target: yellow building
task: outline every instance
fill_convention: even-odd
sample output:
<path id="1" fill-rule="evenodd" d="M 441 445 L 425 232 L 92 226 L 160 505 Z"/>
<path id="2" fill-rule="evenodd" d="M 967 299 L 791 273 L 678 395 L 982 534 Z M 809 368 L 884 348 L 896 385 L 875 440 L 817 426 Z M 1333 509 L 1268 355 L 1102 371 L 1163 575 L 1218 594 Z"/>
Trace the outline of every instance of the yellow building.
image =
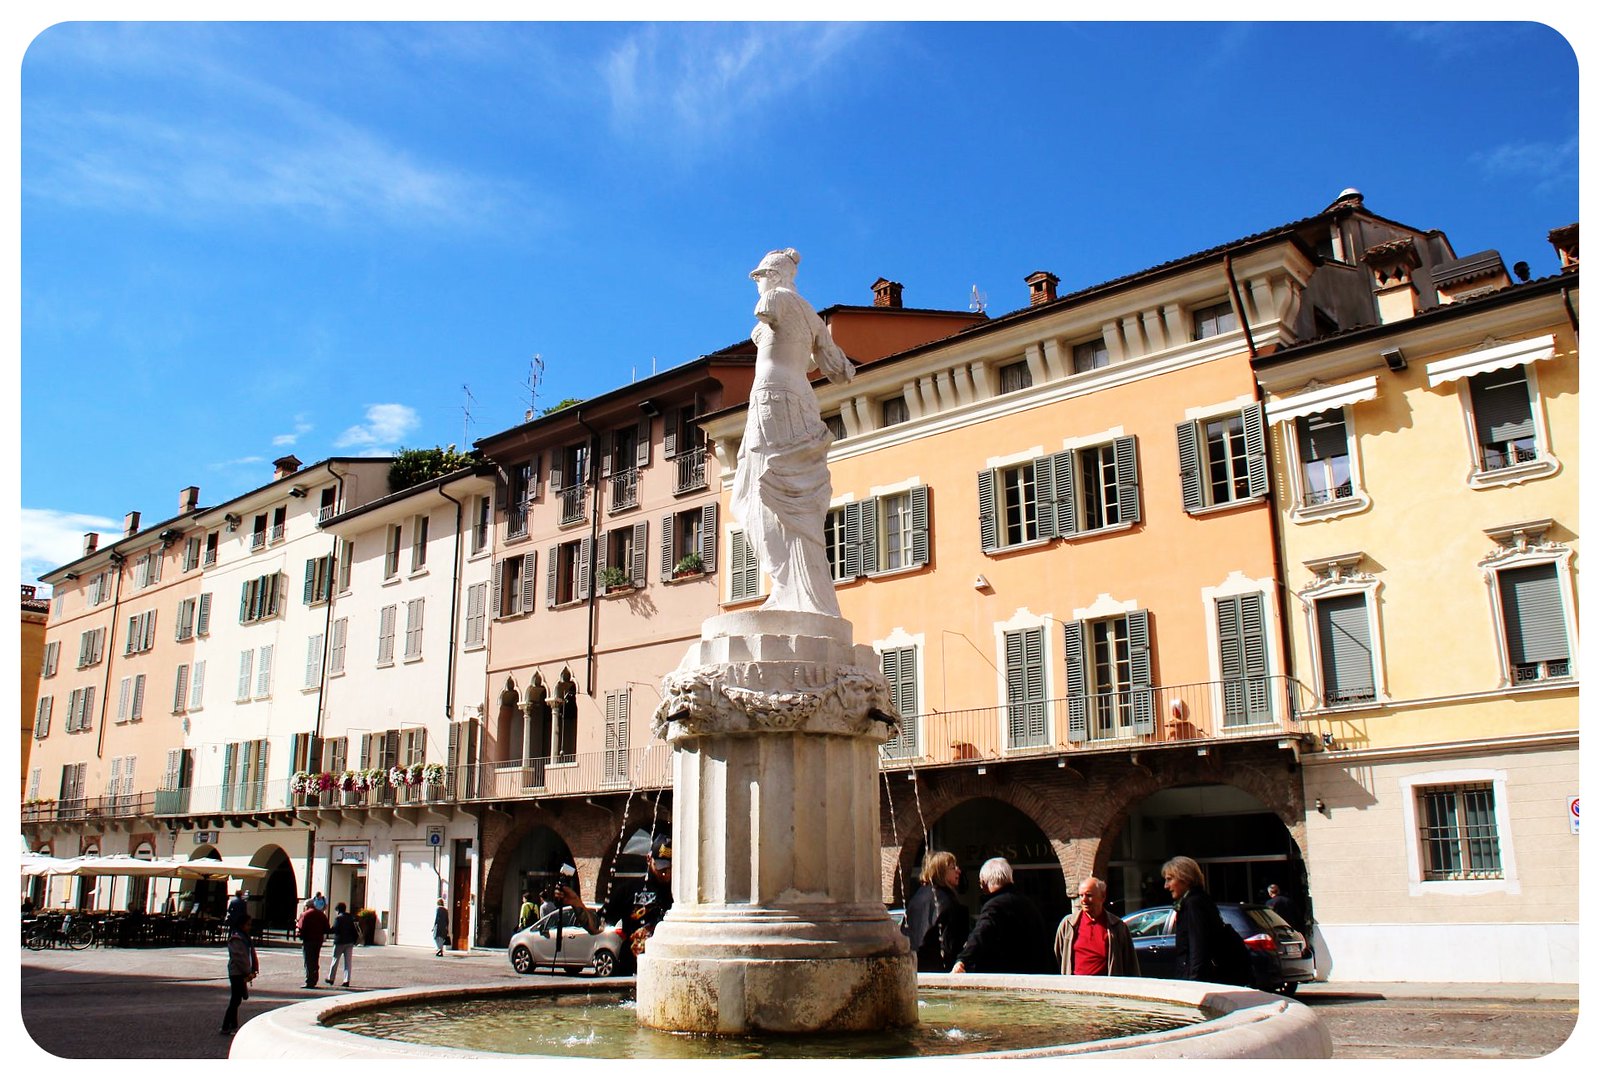
<path id="1" fill-rule="evenodd" d="M 1495 251 L 1459 257 L 1441 246 L 1399 240 L 1366 252 L 1380 324 L 1272 353 L 1256 361 L 1271 434 L 1285 582 L 1293 593 L 1286 624 L 1296 674 L 1314 693 L 1303 718 L 1317 734 L 1320 751 L 1304 758 L 1307 857 L 1324 965 L 1338 979 L 1577 982 L 1578 846 L 1575 801 L 1578 794 L 1577 590 L 1579 479 L 1577 226 L 1553 231 L 1564 272 L 1514 285 Z"/>
<path id="2" fill-rule="evenodd" d="M 45 631 L 50 605 L 49 598 L 37 598 L 35 586 L 23 585 L 21 591 L 20 665 L 21 715 L 20 781 L 22 796 L 26 799 L 34 728 L 37 712 L 38 690 L 45 650 Z"/>

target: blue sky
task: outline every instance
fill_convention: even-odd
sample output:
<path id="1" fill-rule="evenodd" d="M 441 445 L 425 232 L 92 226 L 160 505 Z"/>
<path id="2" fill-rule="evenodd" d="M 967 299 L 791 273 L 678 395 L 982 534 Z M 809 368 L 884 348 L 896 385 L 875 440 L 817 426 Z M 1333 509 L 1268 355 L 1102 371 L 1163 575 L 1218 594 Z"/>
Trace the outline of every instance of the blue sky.
<path id="1" fill-rule="evenodd" d="M 38 33 L 20 59 L 21 566 L 23 582 L 78 555 L 83 531 L 116 532 L 129 509 L 153 523 L 176 513 L 179 489 L 194 483 L 209 506 L 267 482 L 273 458 L 367 454 L 481 438 L 522 421 L 532 356 L 545 363 L 535 405 L 594 395 L 746 337 L 756 294 L 745 273 L 772 246 L 802 251 L 799 286 L 814 304 L 867 303 L 879 275 L 902 282 L 907 306 L 966 309 L 975 284 L 994 315 L 1026 306 L 1025 275 L 1046 268 L 1073 290 L 1320 211 L 1349 185 L 1379 214 L 1447 233 L 1459 254 L 1492 247 L 1542 276 L 1558 269 L 1545 232 L 1578 219 L 1578 60 L 1559 32 L 1535 23 L 1046 23 L 622 24 L 63 23 Z"/>

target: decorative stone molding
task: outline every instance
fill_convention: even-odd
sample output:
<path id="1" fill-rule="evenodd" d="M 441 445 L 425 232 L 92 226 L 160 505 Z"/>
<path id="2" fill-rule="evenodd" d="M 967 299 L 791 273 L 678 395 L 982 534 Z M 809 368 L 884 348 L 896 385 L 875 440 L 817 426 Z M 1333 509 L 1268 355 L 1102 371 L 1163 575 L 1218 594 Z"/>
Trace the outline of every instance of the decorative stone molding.
<path id="1" fill-rule="evenodd" d="M 795 663 L 753 661 L 674 671 L 662 680 L 663 699 L 653 718 L 653 734 L 669 741 L 709 734 L 748 734 L 783 731 L 868 737 L 880 742 L 892 737 L 899 727 L 887 684 L 880 673 L 851 667 L 811 668 Z"/>
<path id="2" fill-rule="evenodd" d="M 1313 579 L 1301 594 L 1332 584 L 1347 583 L 1363 583 L 1375 580 L 1374 575 L 1358 571 L 1358 567 L 1366 557 L 1364 552 L 1353 552 L 1304 560 L 1303 565 L 1313 573 Z"/>
<path id="3" fill-rule="evenodd" d="M 1566 546 L 1545 540 L 1545 535 L 1555 524 L 1553 519 L 1545 518 L 1486 528 L 1483 532 L 1498 545 L 1486 558 L 1493 559 L 1514 553 L 1520 554 L 1532 551 L 1564 551 Z"/>

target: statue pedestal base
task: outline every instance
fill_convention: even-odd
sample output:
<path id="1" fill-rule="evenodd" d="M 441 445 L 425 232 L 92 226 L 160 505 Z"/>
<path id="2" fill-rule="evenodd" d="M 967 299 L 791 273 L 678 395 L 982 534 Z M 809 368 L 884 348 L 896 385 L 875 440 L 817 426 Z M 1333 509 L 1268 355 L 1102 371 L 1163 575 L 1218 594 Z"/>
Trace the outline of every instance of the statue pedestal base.
<path id="1" fill-rule="evenodd" d="M 895 718 L 873 649 L 853 644 L 848 621 L 809 613 L 750 610 L 709 620 L 679 669 L 665 679 L 656 728 L 674 747 L 674 906 L 656 929 L 639 964 L 636 1013 L 643 1024 L 668 1030 L 713 1033 L 873 1030 L 916 1022 L 915 967 L 905 938 L 890 921 L 881 900 L 877 752 Z"/>

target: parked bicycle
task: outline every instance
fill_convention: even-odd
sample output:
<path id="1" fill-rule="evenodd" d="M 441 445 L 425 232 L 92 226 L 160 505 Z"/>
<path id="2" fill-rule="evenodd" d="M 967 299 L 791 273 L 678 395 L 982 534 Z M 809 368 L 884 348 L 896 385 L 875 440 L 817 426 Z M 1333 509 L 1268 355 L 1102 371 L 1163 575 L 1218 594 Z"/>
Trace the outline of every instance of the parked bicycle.
<path id="1" fill-rule="evenodd" d="M 31 950 L 53 948 L 59 945 L 78 950 L 86 949 L 95 943 L 96 935 L 92 923 L 69 914 L 59 919 L 44 917 L 33 920 L 32 925 L 25 925 L 23 929 L 23 942 Z"/>

